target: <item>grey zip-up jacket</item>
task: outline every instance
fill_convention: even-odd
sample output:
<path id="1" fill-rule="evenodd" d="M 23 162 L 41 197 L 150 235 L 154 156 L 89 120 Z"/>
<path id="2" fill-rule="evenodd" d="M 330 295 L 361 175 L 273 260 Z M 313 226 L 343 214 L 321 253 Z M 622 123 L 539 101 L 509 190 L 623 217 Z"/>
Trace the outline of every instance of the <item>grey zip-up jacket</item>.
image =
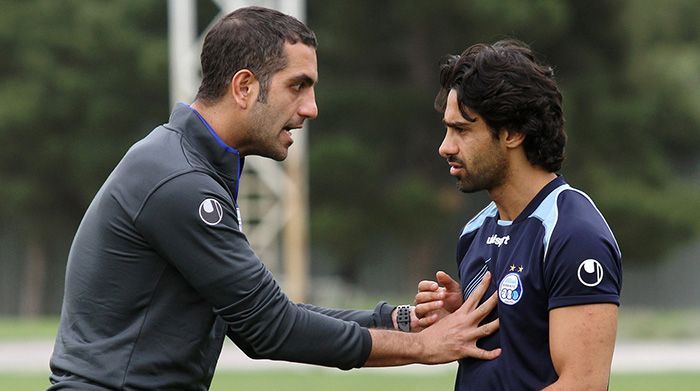
<path id="1" fill-rule="evenodd" d="M 243 160 L 235 150 L 225 145 L 198 114 L 187 105 L 178 104 L 172 114 L 169 123 L 158 127 L 130 149 L 95 196 L 78 229 L 69 254 L 61 319 L 53 354 L 50 361 L 52 389 L 157 389 L 208 390 L 226 334 L 250 357 L 293 361 L 348 369 L 363 366 L 371 349 L 371 338 L 366 327 L 385 327 L 391 324 L 391 306 L 380 302 L 374 311 L 335 310 L 293 303 L 284 295 L 270 273 L 252 251 L 246 238 L 239 228 L 236 199 Z"/>

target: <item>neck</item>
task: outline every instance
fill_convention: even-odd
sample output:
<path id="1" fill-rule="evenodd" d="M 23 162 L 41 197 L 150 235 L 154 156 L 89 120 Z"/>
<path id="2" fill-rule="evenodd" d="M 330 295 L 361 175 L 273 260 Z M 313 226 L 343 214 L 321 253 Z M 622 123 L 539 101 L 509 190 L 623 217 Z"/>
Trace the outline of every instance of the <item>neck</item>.
<path id="1" fill-rule="evenodd" d="M 233 122 L 229 121 L 227 118 L 228 113 L 221 106 L 223 105 L 215 103 L 210 105 L 199 100 L 195 100 L 190 106 L 198 112 L 207 122 L 211 127 L 224 142 L 231 147 L 236 148 L 233 130 L 229 128 L 228 124 Z"/>
<path id="2" fill-rule="evenodd" d="M 541 168 L 527 164 L 518 168 L 511 169 L 503 184 L 489 191 L 490 198 L 496 203 L 499 213 L 501 219 L 511 221 L 518 217 L 521 213 L 538 193 L 545 186 L 556 177 L 556 173 L 548 172 Z"/>

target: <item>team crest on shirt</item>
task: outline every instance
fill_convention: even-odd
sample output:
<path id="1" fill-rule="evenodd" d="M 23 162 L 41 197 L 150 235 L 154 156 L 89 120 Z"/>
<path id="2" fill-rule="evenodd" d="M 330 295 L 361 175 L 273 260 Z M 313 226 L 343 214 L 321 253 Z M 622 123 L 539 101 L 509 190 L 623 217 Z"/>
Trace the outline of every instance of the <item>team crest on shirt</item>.
<path id="1" fill-rule="evenodd" d="M 221 205 L 218 200 L 211 198 L 203 200 L 199 207 L 199 215 L 203 222 L 209 225 L 215 225 L 222 221 L 223 215 L 223 209 Z"/>
<path id="2" fill-rule="evenodd" d="M 513 305 L 517 303 L 522 298 L 523 292 L 523 286 L 520 277 L 518 273 L 509 273 L 502 279 L 499 285 L 499 298 L 502 303 L 509 305 Z"/>

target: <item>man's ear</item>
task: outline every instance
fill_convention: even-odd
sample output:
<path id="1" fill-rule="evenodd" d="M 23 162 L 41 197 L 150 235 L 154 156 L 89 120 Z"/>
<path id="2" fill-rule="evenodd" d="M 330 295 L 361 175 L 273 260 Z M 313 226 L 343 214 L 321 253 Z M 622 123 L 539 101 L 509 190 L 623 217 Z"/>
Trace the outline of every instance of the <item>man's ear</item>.
<path id="1" fill-rule="evenodd" d="M 235 73 L 232 77 L 229 90 L 235 102 L 243 109 L 247 109 L 257 98 L 260 86 L 259 81 L 251 71 L 247 69 L 242 69 Z"/>
<path id="2" fill-rule="evenodd" d="M 521 145 L 524 141 L 526 137 L 524 133 L 510 130 L 504 128 L 499 131 L 499 137 L 504 146 L 508 148 L 516 148 Z"/>

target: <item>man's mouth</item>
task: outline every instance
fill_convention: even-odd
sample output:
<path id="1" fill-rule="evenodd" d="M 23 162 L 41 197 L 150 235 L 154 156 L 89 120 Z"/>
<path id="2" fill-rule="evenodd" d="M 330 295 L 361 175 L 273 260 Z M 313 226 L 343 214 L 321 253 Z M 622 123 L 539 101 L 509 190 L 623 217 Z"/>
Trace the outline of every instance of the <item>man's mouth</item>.
<path id="1" fill-rule="evenodd" d="M 298 124 L 300 125 L 293 125 L 285 126 L 283 129 L 287 134 L 291 136 L 293 130 L 299 129 L 303 127 L 303 124 Z"/>
<path id="2" fill-rule="evenodd" d="M 464 166 L 460 163 L 456 161 L 448 160 L 448 163 L 450 167 L 450 174 L 453 175 L 459 175 L 460 172 L 464 171 Z"/>
<path id="3" fill-rule="evenodd" d="M 292 135 L 292 131 L 298 129 L 302 128 L 303 124 L 299 124 L 297 125 L 289 125 L 282 128 L 282 132 L 288 139 L 287 143 L 288 142 L 290 146 L 294 141 Z"/>

